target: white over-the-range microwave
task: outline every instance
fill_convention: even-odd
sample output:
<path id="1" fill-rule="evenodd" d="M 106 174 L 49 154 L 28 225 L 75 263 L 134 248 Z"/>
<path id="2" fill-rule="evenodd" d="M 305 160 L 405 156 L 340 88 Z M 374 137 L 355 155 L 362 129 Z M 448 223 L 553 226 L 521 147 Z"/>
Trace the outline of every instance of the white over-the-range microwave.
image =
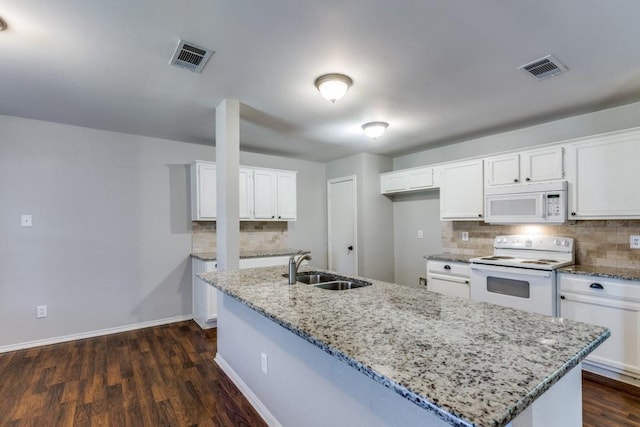
<path id="1" fill-rule="evenodd" d="M 537 224 L 541 223 L 554 224 L 561 224 L 567 222 L 567 181 L 552 181 L 544 183 L 526 183 L 485 188 L 485 222 L 496 224 Z"/>

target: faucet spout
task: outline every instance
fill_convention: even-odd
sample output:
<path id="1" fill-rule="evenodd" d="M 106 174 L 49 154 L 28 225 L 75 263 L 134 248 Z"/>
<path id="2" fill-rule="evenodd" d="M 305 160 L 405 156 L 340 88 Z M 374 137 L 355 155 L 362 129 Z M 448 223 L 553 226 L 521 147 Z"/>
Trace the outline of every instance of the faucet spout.
<path id="1" fill-rule="evenodd" d="M 309 251 L 299 251 L 293 255 L 289 258 L 288 269 L 288 273 L 289 285 L 292 285 L 296 283 L 297 272 L 302 262 L 306 259 L 311 260 L 312 258 Z"/>

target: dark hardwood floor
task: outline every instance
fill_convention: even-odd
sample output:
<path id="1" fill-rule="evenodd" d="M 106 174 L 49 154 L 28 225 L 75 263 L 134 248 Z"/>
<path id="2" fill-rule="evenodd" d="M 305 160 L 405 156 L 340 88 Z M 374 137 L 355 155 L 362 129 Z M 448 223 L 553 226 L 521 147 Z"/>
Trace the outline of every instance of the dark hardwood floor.
<path id="1" fill-rule="evenodd" d="M 168 325 L 8 353 L 0 354 L 0 426 L 234 426 L 265 426 L 264 422 L 213 360 L 216 350 L 216 329 L 202 331 L 192 320 Z M 583 399 L 584 427 L 640 426 L 640 389 L 614 382 L 592 374 L 583 374 Z"/>
<path id="2" fill-rule="evenodd" d="M 262 426 L 266 425 L 234 385 L 213 360 L 216 349 L 216 329 L 204 331 L 191 321 L 8 353 L 0 355 L 0 426 L 245 426 Z"/>

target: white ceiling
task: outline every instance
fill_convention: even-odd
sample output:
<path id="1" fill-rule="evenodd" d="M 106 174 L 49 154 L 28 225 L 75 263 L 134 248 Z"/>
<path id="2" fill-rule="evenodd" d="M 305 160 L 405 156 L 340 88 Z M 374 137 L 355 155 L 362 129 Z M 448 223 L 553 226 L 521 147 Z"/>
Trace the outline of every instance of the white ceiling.
<path id="1" fill-rule="evenodd" d="M 241 148 L 246 150 L 324 161 L 360 152 L 394 155 L 462 139 L 479 136 L 640 100 L 640 3 L 636 0 L 540 0 L 536 1 L 392 0 L 110 0 L 5 0 L 0 3 L 0 14 L 9 26 L 0 36 L 0 114 L 31 118 L 114 131 L 214 145 L 214 108 L 226 97 L 241 101 Z M 180 38 L 217 51 L 200 75 L 167 64 Z M 319 75 L 332 72 L 347 73 L 355 82 L 345 98 L 333 104 L 320 97 L 312 83 Z M 515 68 L 549 53 L 554 55 L 570 68 L 569 72 L 541 82 Z M 391 123 L 386 134 L 375 141 L 361 133 L 361 123 L 380 120 Z"/>

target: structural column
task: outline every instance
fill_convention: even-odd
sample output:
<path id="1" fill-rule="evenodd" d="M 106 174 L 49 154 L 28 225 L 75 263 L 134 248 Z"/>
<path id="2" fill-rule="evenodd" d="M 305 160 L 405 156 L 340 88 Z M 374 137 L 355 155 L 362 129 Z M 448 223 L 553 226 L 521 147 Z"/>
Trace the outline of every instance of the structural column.
<path id="1" fill-rule="evenodd" d="M 217 218 L 216 222 L 217 248 L 217 270 L 222 271 L 238 269 L 239 265 L 239 126 L 240 117 L 239 101 L 231 99 L 224 99 L 216 109 L 216 162 Z"/>

